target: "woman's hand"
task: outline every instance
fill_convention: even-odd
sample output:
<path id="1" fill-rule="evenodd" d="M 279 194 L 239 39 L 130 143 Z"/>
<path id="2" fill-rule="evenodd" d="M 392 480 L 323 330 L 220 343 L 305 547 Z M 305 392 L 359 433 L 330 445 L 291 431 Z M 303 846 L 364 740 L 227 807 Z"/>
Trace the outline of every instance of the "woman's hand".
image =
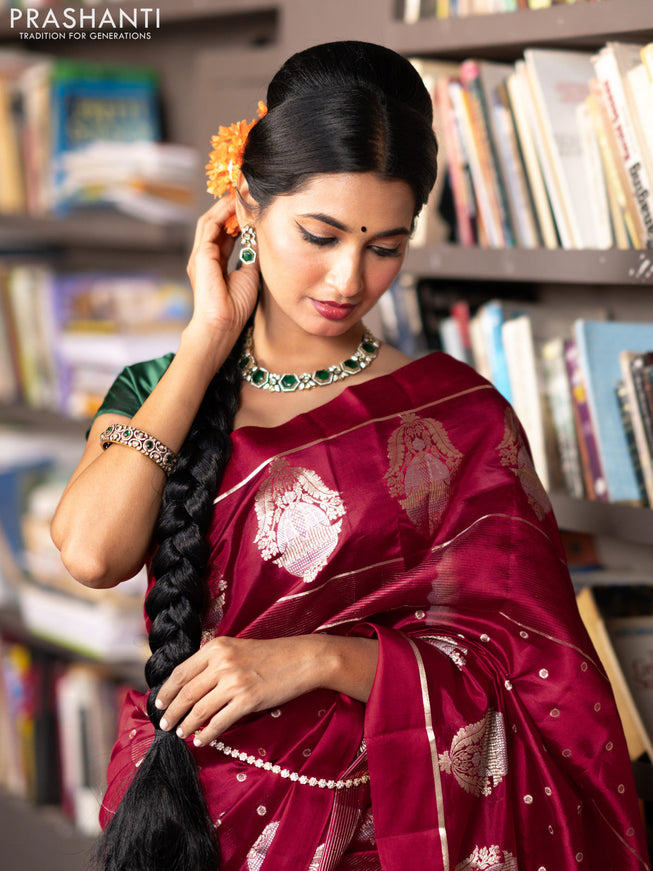
<path id="1" fill-rule="evenodd" d="M 198 219 L 193 246 L 187 267 L 187 271 L 194 291 L 194 313 L 186 330 L 192 334 L 195 341 L 199 335 L 228 335 L 234 337 L 240 334 L 256 303 L 259 283 L 259 271 L 257 263 L 244 265 L 237 270 L 227 274 L 228 262 L 236 240 L 224 231 L 225 221 L 235 213 L 235 202 L 232 196 L 224 196 Z"/>
<path id="2" fill-rule="evenodd" d="M 277 639 L 263 640 L 222 637 L 213 639 L 187 660 L 175 669 L 158 694 L 156 706 L 166 711 L 160 726 L 165 729 L 177 728 L 177 734 L 184 738 L 201 729 L 195 740 L 197 747 L 208 744 L 246 715 L 274 707 L 320 687 L 341 691 L 364 702 L 369 696 L 376 669 L 378 646 L 376 640 L 315 634 Z"/>

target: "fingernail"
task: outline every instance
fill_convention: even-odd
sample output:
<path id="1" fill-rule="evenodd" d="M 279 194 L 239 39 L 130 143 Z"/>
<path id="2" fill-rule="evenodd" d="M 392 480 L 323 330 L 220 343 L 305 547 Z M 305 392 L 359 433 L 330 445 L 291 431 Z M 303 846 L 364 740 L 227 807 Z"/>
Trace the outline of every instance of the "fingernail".
<path id="1" fill-rule="evenodd" d="M 176 730 L 176 734 L 178 737 L 183 739 L 184 737 L 184 733 L 181 727 Z"/>
<path id="2" fill-rule="evenodd" d="M 155 701 L 155 707 L 160 710 L 165 708 L 165 706 L 163 702 L 158 698 Z"/>
<path id="3" fill-rule="evenodd" d="M 199 747 L 203 746 L 202 742 L 200 738 L 196 736 L 193 741 L 193 743 L 195 747 Z"/>
<path id="4" fill-rule="evenodd" d="M 169 725 L 165 718 L 162 718 L 160 722 L 160 727 L 163 731 L 168 730 L 169 726 Z"/>

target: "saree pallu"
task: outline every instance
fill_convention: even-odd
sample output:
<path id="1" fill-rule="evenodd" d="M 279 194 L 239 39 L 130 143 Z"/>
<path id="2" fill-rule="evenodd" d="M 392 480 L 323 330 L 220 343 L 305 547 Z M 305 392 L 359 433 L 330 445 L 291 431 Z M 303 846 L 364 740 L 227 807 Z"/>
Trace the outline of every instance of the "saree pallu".
<path id="1" fill-rule="evenodd" d="M 233 433 L 233 455 L 217 497 L 211 531 L 210 604 L 204 616 L 204 642 L 216 635 L 267 638 L 318 632 L 377 637 L 380 660 L 368 705 L 322 689 L 237 723 L 212 746 L 193 750 L 221 846 L 223 871 L 282 869 L 322 871 L 435 869 L 445 871 L 626 871 L 649 868 L 630 762 L 608 680 L 582 625 L 550 503 L 534 471 L 525 438 L 511 408 L 485 380 L 444 354 L 433 354 L 384 377 L 350 387 L 334 400 L 275 429 L 246 427 Z M 141 695 L 132 694 L 125 705 L 101 816 L 106 823 L 152 738 Z"/>

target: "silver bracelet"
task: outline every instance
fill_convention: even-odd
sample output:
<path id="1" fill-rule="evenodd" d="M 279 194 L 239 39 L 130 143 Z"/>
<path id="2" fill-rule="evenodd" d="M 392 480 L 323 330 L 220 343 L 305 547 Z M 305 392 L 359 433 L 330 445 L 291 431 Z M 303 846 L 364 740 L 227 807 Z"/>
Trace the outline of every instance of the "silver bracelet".
<path id="1" fill-rule="evenodd" d="M 113 423 L 99 436 L 104 450 L 114 444 L 121 444 L 135 449 L 159 465 L 168 477 L 174 472 L 177 464 L 177 456 L 174 452 L 153 436 L 129 425 Z"/>

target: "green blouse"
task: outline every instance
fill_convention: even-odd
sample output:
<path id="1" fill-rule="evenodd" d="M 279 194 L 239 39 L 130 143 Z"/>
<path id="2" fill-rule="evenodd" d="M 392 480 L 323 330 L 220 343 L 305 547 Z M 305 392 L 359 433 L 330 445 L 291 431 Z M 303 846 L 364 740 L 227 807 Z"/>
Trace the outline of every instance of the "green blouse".
<path id="1" fill-rule="evenodd" d="M 125 367 L 118 376 L 107 393 L 101 405 L 93 419 L 103 414 L 110 413 L 133 417 L 150 394 L 168 368 L 175 354 L 171 352 L 160 357 Z"/>

